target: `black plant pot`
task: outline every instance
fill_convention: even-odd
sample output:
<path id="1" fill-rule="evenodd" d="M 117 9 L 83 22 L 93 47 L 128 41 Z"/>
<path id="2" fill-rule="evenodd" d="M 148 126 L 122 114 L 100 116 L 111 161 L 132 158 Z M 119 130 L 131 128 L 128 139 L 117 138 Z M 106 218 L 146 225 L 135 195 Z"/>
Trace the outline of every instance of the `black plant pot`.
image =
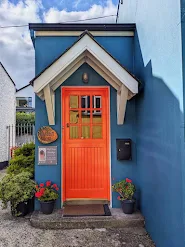
<path id="1" fill-rule="evenodd" d="M 28 214 L 28 202 L 22 202 L 18 204 L 15 210 L 14 208 L 13 210 L 12 205 L 11 208 L 11 212 L 13 216 L 22 217 Z"/>
<path id="2" fill-rule="evenodd" d="M 28 213 L 32 213 L 34 210 L 34 196 L 33 198 L 28 200 L 28 206 L 27 204 L 28 208 Z"/>
<path id="3" fill-rule="evenodd" d="M 40 201 L 41 211 L 43 214 L 51 214 L 53 212 L 55 203 L 55 200 L 51 201 L 45 202 L 44 201 Z"/>
<path id="4" fill-rule="evenodd" d="M 121 199 L 120 203 L 121 201 L 121 206 L 124 213 L 127 214 L 132 214 L 134 212 L 135 206 L 135 200 L 124 200 L 122 201 Z"/>

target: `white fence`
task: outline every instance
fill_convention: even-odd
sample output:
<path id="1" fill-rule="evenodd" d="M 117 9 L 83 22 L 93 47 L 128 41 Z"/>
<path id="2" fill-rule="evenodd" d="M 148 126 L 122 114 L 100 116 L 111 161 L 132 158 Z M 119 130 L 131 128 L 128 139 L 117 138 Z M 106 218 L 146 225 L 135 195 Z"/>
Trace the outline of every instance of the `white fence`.
<path id="1" fill-rule="evenodd" d="M 18 147 L 23 145 L 24 144 L 32 142 L 36 143 L 35 142 L 35 125 L 30 123 L 23 123 L 25 124 L 21 124 L 11 125 L 7 126 L 7 130 L 8 142 L 9 151 L 8 156 L 10 160 L 11 157 L 11 151 L 14 147 Z"/>

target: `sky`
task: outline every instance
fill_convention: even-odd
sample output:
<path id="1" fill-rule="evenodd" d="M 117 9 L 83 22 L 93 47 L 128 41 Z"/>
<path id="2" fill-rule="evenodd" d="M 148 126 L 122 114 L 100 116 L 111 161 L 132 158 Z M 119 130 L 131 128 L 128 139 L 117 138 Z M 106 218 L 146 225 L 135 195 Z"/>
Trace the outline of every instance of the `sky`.
<path id="1" fill-rule="evenodd" d="M 65 22 L 75 20 L 80 20 L 97 17 L 111 15 L 116 15 L 117 11 L 117 7 L 119 0 L 0 0 L 0 26 L 21 25 L 37 22 L 44 22 L 48 23 L 59 22 Z M 29 35 L 28 27 L 21 27 L 19 28 L 0 28 L 0 60 L 14 81 L 17 89 L 18 89 L 28 84 L 31 79 L 35 76 L 34 63 L 34 49 Z M 100 23 L 115 23 L 117 17 L 110 17 L 101 19 L 89 21 L 87 22 Z"/>

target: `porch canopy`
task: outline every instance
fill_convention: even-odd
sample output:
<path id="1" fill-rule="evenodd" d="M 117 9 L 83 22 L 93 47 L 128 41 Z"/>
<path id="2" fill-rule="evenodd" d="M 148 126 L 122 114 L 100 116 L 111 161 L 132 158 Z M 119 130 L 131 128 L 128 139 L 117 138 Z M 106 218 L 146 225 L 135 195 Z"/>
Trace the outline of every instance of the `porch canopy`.
<path id="1" fill-rule="evenodd" d="M 135 77 L 131 74 L 110 54 L 98 43 L 88 31 L 85 31 L 76 42 L 51 64 L 38 75 L 30 82 L 33 85 L 34 91 L 42 100 L 45 100 L 49 124 L 50 125 L 55 125 L 55 90 L 69 77 L 84 63 L 88 64 L 99 74 L 113 87 L 117 90 L 117 124 L 123 124 L 125 115 L 126 107 L 127 100 L 130 100 L 134 95 L 138 93 L 138 85 L 139 83 Z"/>

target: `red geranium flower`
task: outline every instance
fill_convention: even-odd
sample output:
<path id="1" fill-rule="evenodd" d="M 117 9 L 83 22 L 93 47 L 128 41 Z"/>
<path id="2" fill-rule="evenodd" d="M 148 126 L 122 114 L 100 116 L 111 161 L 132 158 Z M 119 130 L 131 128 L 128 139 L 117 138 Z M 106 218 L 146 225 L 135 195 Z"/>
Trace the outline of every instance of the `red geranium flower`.
<path id="1" fill-rule="evenodd" d="M 43 196 L 45 189 L 46 188 L 41 188 L 40 191 L 40 192 Z"/>
<path id="2" fill-rule="evenodd" d="M 117 199 L 120 200 L 120 196 L 118 196 Z"/>
<path id="3" fill-rule="evenodd" d="M 127 178 L 126 179 L 127 184 L 128 183 L 132 183 L 132 180 Z"/>
<path id="4" fill-rule="evenodd" d="M 36 192 L 35 195 L 35 197 L 39 198 L 43 195 L 39 192 Z"/>
<path id="5" fill-rule="evenodd" d="M 47 187 L 51 186 L 51 181 L 47 181 L 46 184 Z"/>
<path id="6" fill-rule="evenodd" d="M 44 183 L 40 183 L 40 187 L 44 187 Z"/>

